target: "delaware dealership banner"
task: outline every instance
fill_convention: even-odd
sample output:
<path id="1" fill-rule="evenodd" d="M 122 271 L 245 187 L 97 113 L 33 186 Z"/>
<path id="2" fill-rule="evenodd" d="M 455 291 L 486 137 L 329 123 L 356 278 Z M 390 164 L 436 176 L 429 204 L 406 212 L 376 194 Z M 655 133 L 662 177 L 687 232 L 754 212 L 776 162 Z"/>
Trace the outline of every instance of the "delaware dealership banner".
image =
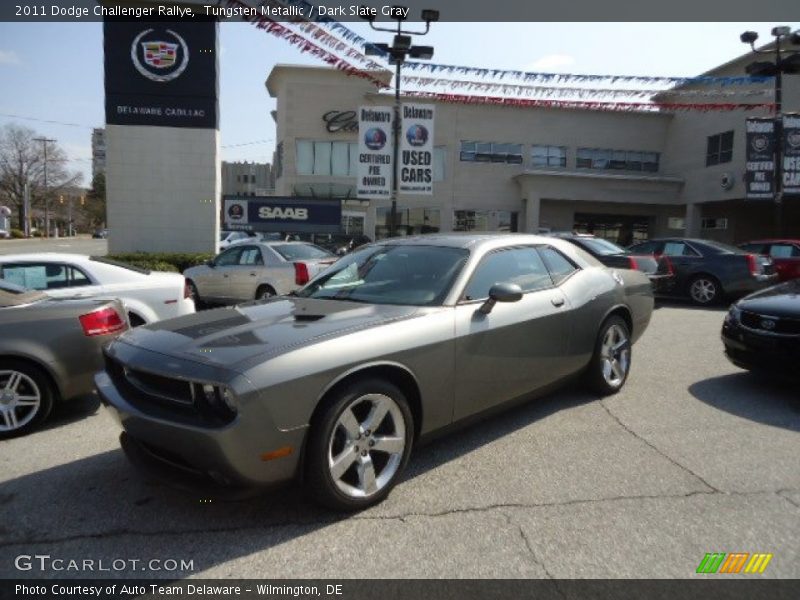
<path id="1" fill-rule="evenodd" d="M 338 233 L 341 228 L 341 200 L 287 197 L 272 197 L 260 199 L 246 198 L 232 196 L 224 198 L 224 224 L 226 229 L 233 230 L 291 233 Z"/>
<path id="2" fill-rule="evenodd" d="M 106 124 L 203 128 L 218 129 L 217 50 L 217 23 L 213 20 L 202 20 L 178 22 L 154 21 L 121 21 L 107 19 L 104 24 L 106 115 Z"/>
<path id="3" fill-rule="evenodd" d="M 774 199 L 774 177 L 775 127 L 774 120 L 769 118 L 747 118 L 746 123 L 746 199 Z"/>
<path id="4" fill-rule="evenodd" d="M 391 194 L 393 159 L 392 123 L 393 111 L 391 107 L 379 107 L 363 106 L 358 108 L 358 126 L 359 138 L 357 180 L 356 192 L 359 199 L 376 199 L 389 198 Z"/>
<path id="5" fill-rule="evenodd" d="M 433 151 L 434 129 L 434 105 L 420 104 L 402 104 L 402 136 L 400 140 L 399 189 L 400 193 L 424 195 L 433 195 Z"/>
<path id="6" fill-rule="evenodd" d="M 791 195 L 800 195 L 800 114 L 788 114 L 783 116 L 783 192 L 784 196 Z"/>

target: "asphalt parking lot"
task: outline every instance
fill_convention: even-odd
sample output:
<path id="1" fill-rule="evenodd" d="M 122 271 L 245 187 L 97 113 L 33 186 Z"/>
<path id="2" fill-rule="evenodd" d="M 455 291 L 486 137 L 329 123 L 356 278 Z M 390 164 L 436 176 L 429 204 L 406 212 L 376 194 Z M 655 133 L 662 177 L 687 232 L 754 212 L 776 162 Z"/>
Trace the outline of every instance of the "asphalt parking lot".
<path id="1" fill-rule="evenodd" d="M 755 378 L 731 366 L 723 356 L 718 333 L 724 312 L 670 304 L 655 311 L 651 326 L 634 350 L 634 361 L 628 385 L 618 395 L 599 401 L 575 386 L 458 432 L 417 450 L 402 481 L 385 503 L 358 515 L 342 516 L 322 510 L 291 488 L 231 504 L 177 492 L 141 478 L 118 449 L 116 425 L 93 396 L 61 408 L 45 430 L 0 445 L 0 577 L 84 576 L 323 578 L 441 577 L 504 578 L 691 578 L 706 552 L 763 552 L 775 555 L 762 577 L 800 577 L 800 396 L 794 388 Z M 15 556 L 36 554 L 71 560 L 158 559 L 193 560 L 193 570 L 171 573 L 131 570 L 98 573 L 16 571 Z"/>

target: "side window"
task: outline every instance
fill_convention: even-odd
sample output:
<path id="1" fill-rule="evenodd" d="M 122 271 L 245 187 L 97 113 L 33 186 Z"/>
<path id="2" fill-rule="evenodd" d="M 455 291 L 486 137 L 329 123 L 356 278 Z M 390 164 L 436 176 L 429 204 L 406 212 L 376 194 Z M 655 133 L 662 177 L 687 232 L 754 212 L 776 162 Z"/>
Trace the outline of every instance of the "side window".
<path id="1" fill-rule="evenodd" d="M 259 265 L 263 265 L 263 260 L 260 249 L 254 246 L 246 246 L 242 248 L 239 264 L 248 266 Z"/>
<path id="2" fill-rule="evenodd" d="M 579 269 L 573 263 L 557 250 L 549 246 L 538 248 L 539 252 L 542 256 L 552 278 L 554 284 L 559 285 Z"/>
<path id="3" fill-rule="evenodd" d="M 699 256 L 693 249 L 683 242 L 666 242 L 664 246 L 663 255 L 670 256 Z"/>
<path id="4" fill-rule="evenodd" d="M 800 257 L 800 248 L 789 244 L 773 244 L 770 249 L 769 255 L 774 258 L 789 258 Z"/>
<path id="5" fill-rule="evenodd" d="M 476 269 L 463 295 L 464 300 L 480 300 L 488 298 L 490 288 L 497 283 L 511 283 L 519 285 L 523 292 L 527 292 L 552 287 L 552 280 L 542 259 L 533 247 L 507 249 L 494 252 L 484 257 Z"/>
<path id="6" fill-rule="evenodd" d="M 62 264 L 52 263 L 27 263 L 25 264 L 11 264 L 2 266 L 3 279 L 22 286 L 28 289 L 41 290 L 59 289 L 72 286 L 87 285 L 91 283 L 86 275 L 80 271 Z"/>
<path id="7" fill-rule="evenodd" d="M 219 255 L 215 260 L 215 266 L 230 266 L 238 264 L 240 255 L 242 250 L 241 247 L 235 247 L 226 250 Z"/>
<path id="8" fill-rule="evenodd" d="M 630 248 L 630 251 L 637 254 L 657 254 L 660 247 L 660 242 L 650 241 L 638 244 Z"/>
<path id="9" fill-rule="evenodd" d="M 70 273 L 70 287 L 78 287 L 87 285 L 91 285 L 92 283 L 88 276 L 81 270 L 71 265 L 68 269 Z"/>

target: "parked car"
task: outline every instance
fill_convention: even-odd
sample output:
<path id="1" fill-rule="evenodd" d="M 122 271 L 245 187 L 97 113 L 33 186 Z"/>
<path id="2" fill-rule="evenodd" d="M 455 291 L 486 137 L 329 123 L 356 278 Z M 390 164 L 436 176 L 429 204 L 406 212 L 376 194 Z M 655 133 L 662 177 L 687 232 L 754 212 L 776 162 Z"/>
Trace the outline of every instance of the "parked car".
<path id="1" fill-rule="evenodd" d="M 651 240 L 633 245 L 628 249 L 637 255 L 650 254 L 660 259 L 657 274 L 670 274 L 675 276 L 661 280 L 655 288 L 658 293 L 688 297 L 697 305 L 710 305 L 720 302 L 725 296 L 740 296 L 770 286 L 778 280 L 771 260 L 726 244 L 709 240 L 673 238 Z"/>
<path id="2" fill-rule="evenodd" d="M 107 239 L 109 234 L 109 229 L 107 228 L 97 228 L 99 229 L 95 229 L 92 235 L 92 238 L 97 239 Z"/>
<path id="3" fill-rule="evenodd" d="M 512 402 L 540 395 L 571 378 L 582 375 L 598 395 L 612 394 L 623 388 L 630 369 L 633 344 L 647 328 L 654 304 L 650 282 L 641 271 L 609 270 L 569 242 L 532 235 L 486 234 L 477 236 L 439 235 L 384 240 L 350 253 L 291 296 L 208 311 L 129 332 L 107 348 L 105 371 L 96 377 L 99 394 L 123 428 L 121 442 L 132 461 L 175 482 L 193 477 L 236 488 L 264 485 L 302 477 L 317 500 L 338 509 L 360 509 L 383 500 L 400 477 L 411 450 L 418 440 Z M 503 460 L 528 462 L 536 457 L 508 456 Z"/>
<path id="4" fill-rule="evenodd" d="M 9 232 L 3 229 L 0 229 L 0 239 L 5 239 L 9 237 L 11 237 L 10 236 Z"/>
<path id="5" fill-rule="evenodd" d="M 197 301 L 215 304 L 231 304 L 286 294 L 305 284 L 315 275 L 336 261 L 337 257 L 326 250 L 309 243 L 273 241 L 269 242 L 233 245 L 205 264 L 189 268 L 184 273 L 193 296 Z"/>
<path id="6" fill-rule="evenodd" d="M 800 378 L 798 367 L 800 363 L 800 279 L 795 279 L 749 295 L 732 305 L 723 323 L 722 336 L 726 355 L 731 362 L 742 368 L 750 370 L 772 371 L 783 377 Z"/>
<path id="7" fill-rule="evenodd" d="M 5 281 L 0 281 L 0 439 L 28 433 L 45 420 L 56 402 L 92 393 L 93 387 L 93 375 L 102 368 L 102 346 L 128 328 L 123 307 L 117 300 L 83 299 L 52 299 L 42 292 L 29 290 Z"/>
<path id="8" fill-rule="evenodd" d="M 183 277 L 178 273 L 155 272 L 100 257 L 92 257 L 76 254 L 32 253 L 0 256 L 0 279 L 17 284 L 29 289 L 45 291 L 50 297 L 108 297 L 119 298 L 123 304 L 131 325 L 135 326 L 177 316 L 193 313 L 195 309 L 190 290 Z"/>
<path id="9" fill-rule="evenodd" d="M 745 251 L 755 253 L 764 256 L 769 256 L 772 260 L 775 266 L 779 281 L 786 281 L 800 277 L 800 240 L 782 239 L 768 239 L 749 242 L 738 246 Z"/>
<path id="10" fill-rule="evenodd" d="M 259 239 L 256 233 L 244 231 L 224 231 L 220 231 L 219 240 L 219 249 L 223 250 L 229 247 L 230 245 L 244 242 L 257 241 Z"/>
<path id="11" fill-rule="evenodd" d="M 674 276 L 668 273 L 657 273 L 658 267 L 658 260 L 651 254 L 635 254 L 605 239 L 589 234 L 558 232 L 551 236 L 567 240 L 590 254 L 599 261 L 608 267 L 638 270 L 646 274 L 655 286 L 657 281 Z"/>

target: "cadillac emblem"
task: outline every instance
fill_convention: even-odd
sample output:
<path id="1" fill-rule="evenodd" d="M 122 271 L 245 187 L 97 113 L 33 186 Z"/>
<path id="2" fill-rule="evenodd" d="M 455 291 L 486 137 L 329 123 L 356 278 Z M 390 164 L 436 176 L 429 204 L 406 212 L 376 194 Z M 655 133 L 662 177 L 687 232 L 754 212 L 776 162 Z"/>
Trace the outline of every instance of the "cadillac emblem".
<path id="1" fill-rule="evenodd" d="M 155 82 L 168 82 L 180 76 L 188 66 L 189 58 L 189 52 L 187 44 L 181 36 L 171 29 L 166 29 L 158 35 L 154 35 L 155 29 L 147 29 L 138 34 L 134 39 L 131 46 L 131 59 L 137 71 L 145 77 Z"/>

